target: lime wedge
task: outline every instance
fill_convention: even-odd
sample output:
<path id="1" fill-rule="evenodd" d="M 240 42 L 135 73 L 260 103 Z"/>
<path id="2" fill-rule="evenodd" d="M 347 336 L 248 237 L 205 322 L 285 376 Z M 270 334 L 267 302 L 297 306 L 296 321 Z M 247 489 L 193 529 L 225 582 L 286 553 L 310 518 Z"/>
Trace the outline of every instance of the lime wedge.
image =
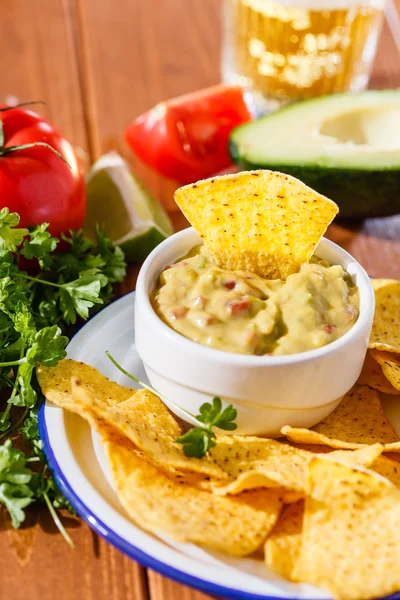
<path id="1" fill-rule="evenodd" d="M 86 178 L 87 208 L 84 230 L 86 235 L 93 239 L 95 235 L 96 223 L 103 225 L 113 241 L 122 247 L 129 262 L 135 262 L 142 261 L 156 246 L 173 232 L 173 227 L 165 210 L 158 202 L 132 174 L 126 161 L 116 152 L 110 152 L 102 157 L 93 164 Z"/>

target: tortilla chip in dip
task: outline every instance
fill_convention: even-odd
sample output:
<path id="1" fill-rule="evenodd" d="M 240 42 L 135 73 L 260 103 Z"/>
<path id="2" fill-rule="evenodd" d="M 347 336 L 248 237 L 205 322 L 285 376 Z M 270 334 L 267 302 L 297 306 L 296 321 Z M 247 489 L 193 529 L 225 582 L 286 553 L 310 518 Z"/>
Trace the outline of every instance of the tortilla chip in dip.
<path id="1" fill-rule="evenodd" d="M 366 600 L 390 594 L 400 588 L 400 546 L 399 542 L 400 520 L 400 491 L 387 480 L 369 471 L 365 472 L 320 458 L 314 458 L 309 465 L 309 494 L 305 501 L 303 528 L 300 552 L 291 573 L 294 580 L 303 581 L 325 588 L 338 600 Z"/>
<path id="2" fill-rule="evenodd" d="M 333 448 L 340 448 L 355 449 L 367 444 L 381 443 L 389 450 L 397 450 L 399 438 L 391 424 L 384 414 L 380 400 L 376 391 L 368 386 L 355 385 L 345 396 L 333 413 L 311 429 L 284 427 L 281 432 L 292 442 L 310 444 L 325 444 Z"/>
<path id="3" fill-rule="evenodd" d="M 310 259 L 319 241 L 338 211 L 336 204 L 293 177 L 282 173 L 264 170 L 243 172 L 236 174 L 217 177 L 182 187 L 175 192 L 175 200 L 186 217 L 203 239 L 205 245 L 210 251 L 218 266 L 231 271 L 247 270 L 268 279 L 286 279 L 288 275 L 298 272 L 302 264 Z"/>

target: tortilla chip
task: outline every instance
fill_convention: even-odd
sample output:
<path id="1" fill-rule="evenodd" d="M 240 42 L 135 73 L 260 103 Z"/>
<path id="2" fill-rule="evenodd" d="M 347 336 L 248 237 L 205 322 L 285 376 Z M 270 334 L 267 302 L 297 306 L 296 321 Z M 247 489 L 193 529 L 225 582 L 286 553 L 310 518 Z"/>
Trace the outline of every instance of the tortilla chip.
<path id="1" fill-rule="evenodd" d="M 268 567 L 276 573 L 287 579 L 291 579 L 291 573 L 297 561 L 301 547 L 302 527 L 304 508 L 304 501 L 301 500 L 284 508 L 280 517 L 265 545 L 265 560 Z"/>
<path id="2" fill-rule="evenodd" d="M 130 441 L 114 433 L 107 424 L 103 424 L 100 431 L 111 468 L 112 477 L 121 503 L 134 521 L 149 532 L 167 534 L 181 542 L 191 542 L 207 548 L 220 551 L 233 556 L 244 556 L 252 553 L 260 547 L 276 522 L 281 509 L 281 503 L 278 490 L 246 492 L 232 498 L 219 497 L 182 482 L 171 473 L 167 474 L 160 468 L 150 463 L 138 452 Z"/>
<path id="3" fill-rule="evenodd" d="M 388 481 L 368 471 L 363 472 L 319 458 L 314 458 L 309 465 L 309 486 L 310 495 L 305 501 L 302 542 L 298 558 L 292 571 L 293 579 L 310 583 L 328 589 L 337 600 L 366 600 L 387 595 L 400 589 L 400 545 L 399 541 L 400 521 L 400 491 Z"/>
<path id="4" fill-rule="evenodd" d="M 86 394 L 82 395 L 85 390 L 80 385 L 80 395 L 76 397 L 77 404 L 86 403 L 85 411 L 91 411 L 112 425 L 131 440 L 136 446 L 148 454 L 153 461 L 164 467 L 204 474 L 215 478 L 209 483 L 205 482 L 204 487 L 218 491 L 219 485 L 223 486 L 228 477 L 235 487 L 234 494 L 250 488 L 241 484 L 241 474 L 251 481 L 250 489 L 257 487 L 279 487 L 283 484 L 290 489 L 299 478 L 299 474 L 304 472 L 304 461 L 309 454 L 276 441 L 263 438 L 219 435 L 216 440 L 217 444 L 203 459 L 189 458 L 184 455 L 181 446 L 174 441 L 183 433 L 175 419 L 158 397 L 146 390 L 138 391 L 133 397 L 118 405 L 106 407 L 97 403 L 95 399 Z M 220 493 L 234 493 L 229 488 Z"/>
<path id="5" fill-rule="evenodd" d="M 392 387 L 396 389 L 397 393 L 400 393 L 400 355 L 393 353 L 389 352 L 385 352 L 378 350 L 374 350 L 370 352 L 377 363 L 378 362 L 381 367 L 383 373 Z"/>
<path id="6" fill-rule="evenodd" d="M 392 385 L 384 374 L 380 365 L 373 357 L 373 351 L 369 350 L 364 363 L 363 369 L 357 382 L 360 385 L 367 385 L 384 393 L 394 395 L 400 394 L 400 391 Z"/>
<path id="7" fill-rule="evenodd" d="M 304 478 L 305 468 L 312 455 L 307 452 L 276 441 L 257 437 L 225 436 L 217 436 L 217 446 L 212 449 L 210 456 L 220 467 L 224 468 L 229 477 L 229 481 L 215 481 L 211 483 L 214 493 L 223 495 L 230 494 L 236 494 L 244 490 L 260 487 L 283 487 L 290 490 L 303 491 L 304 487 Z"/>
<path id="8" fill-rule="evenodd" d="M 88 393 L 86 388 L 74 380 L 72 384 L 73 399 L 76 405 L 75 410 L 85 418 L 89 415 L 92 424 L 99 418 L 107 422 L 132 441 L 136 447 L 148 454 L 150 459 L 164 468 L 179 469 L 213 477 L 211 481 L 203 481 L 203 487 L 211 490 L 220 495 L 237 494 L 247 489 L 281 487 L 291 491 L 304 492 L 306 467 L 313 454 L 270 439 L 245 436 L 217 436 L 217 444 L 207 456 L 201 459 L 189 458 L 184 455 L 181 446 L 175 443 L 175 439 L 181 434 L 181 430 L 174 418 L 158 397 L 146 390 L 138 391 L 129 399 L 115 406 L 106 407 L 97 403 Z M 370 465 L 380 454 L 383 448 L 377 445 L 358 452 L 333 452 L 332 454 L 352 464 Z"/>
<path id="9" fill-rule="evenodd" d="M 379 280 L 374 286 L 376 303 L 375 312 L 369 347 L 390 352 L 400 353 L 400 281 L 392 280 Z"/>
<path id="10" fill-rule="evenodd" d="M 287 426 L 282 429 L 282 433 L 290 440 L 297 443 L 314 444 L 324 444 L 333 448 L 354 449 L 359 448 L 367 444 L 379 443 L 384 445 L 387 450 L 397 450 L 399 438 L 393 427 L 384 414 L 379 397 L 376 391 L 366 386 L 355 385 L 345 396 L 333 413 L 310 430 L 301 428 L 292 428 Z"/>
<path id="11" fill-rule="evenodd" d="M 229 270 L 247 270 L 269 279 L 286 279 L 288 275 L 299 271 L 301 265 L 309 260 L 322 236 L 338 211 L 337 205 L 293 177 L 282 173 L 264 170 L 243 172 L 238 174 L 216 177 L 180 188 L 175 193 L 175 200 L 186 217 L 200 235 L 218 265 Z"/>
<path id="12" fill-rule="evenodd" d="M 89 394 L 97 399 L 99 403 L 107 406 L 122 402 L 132 396 L 134 390 L 120 385 L 110 380 L 99 372 L 98 370 L 84 363 L 68 359 L 59 362 L 56 367 L 45 367 L 39 364 L 36 370 L 38 381 L 43 393 L 47 399 L 62 408 L 69 408 L 71 401 L 71 378 L 75 377 L 82 381 Z"/>
<path id="13" fill-rule="evenodd" d="M 384 477 L 393 483 L 395 486 L 400 488 L 400 466 L 398 462 L 382 456 L 377 458 L 371 465 L 369 468 L 373 471 Z"/>
<path id="14" fill-rule="evenodd" d="M 288 504 L 296 501 L 305 494 L 309 460 L 313 458 L 314 454 L 283 444 L 270 440 L 271 445 L 259 444 L 259 451 L 244 438 L 243 442 L 244 448 L 250 449 L 250 456 L 243 460 L 234 456 L 231 462 L 226 462 L 224 457 L 232 457 L 230 453 L 226 451 L 226 443 L 219 445 L 212 451 L 221 451 L 221 459 L 217 461 L 221 468 L 225 467 L 230 478 L 230 482 L 222 481 L 211 481 L 209 484 L 214 493 L 221 495 L 234 494 L 247 490 L 262 487 L 273 487 L 280 486 L 286 490 L 283 494 L 283 502 Z M 329 459 L 342 462 L 348 465 L 369 466 L 379 457 L 383 449 L 382 444 L 374 444 L 354 451 L 340 450 L 333 451 L 328 455 Z"/>
<path id="15" fill-rule="evenodd" d="M 109 424 L 133 442 L 136 447 L 149 455 L 150 459 L 166 468 L 175 469 L 184 469 L 218 478 L 228 477 L 224 471 L 206 457 L 204 459 L 188 458 L 183 453 L 182 446 L 174 442 L 182 433 L 181 427 L 160 399 L 148 390 L 143 389 L 138 391 L 128 399 L 114 406 L 105 406 L 89 394 L 84 384 L 75 378 L 72 379 L 72 399 L 68 409 L 77 413 L 93 422 L 99 419 Z"/>

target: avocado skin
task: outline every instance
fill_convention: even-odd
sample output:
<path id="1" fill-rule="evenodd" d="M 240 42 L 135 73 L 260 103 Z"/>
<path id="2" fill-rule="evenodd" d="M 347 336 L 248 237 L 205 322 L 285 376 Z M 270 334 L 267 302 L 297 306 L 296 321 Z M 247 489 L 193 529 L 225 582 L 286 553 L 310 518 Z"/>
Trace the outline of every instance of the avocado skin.
<path id="1" fill-rule="evenodd" d="M 267 169 L 282 172 L 293 176 L 304 182 L 308 186 L 325 195 L 337 203 L 340 209 L 338 217 L 342 219 L 360 220 L 366 218 L 395 215 L 400 212 L 400 168 L 373 170 L 345 169 L 332 167 L 304 166 L 260 164 L 255 164 L 244 161 L 240 156 L 238 146 L 231 140 L 229 146 L 229 150 L 233 161 L 243 170 Z"/>

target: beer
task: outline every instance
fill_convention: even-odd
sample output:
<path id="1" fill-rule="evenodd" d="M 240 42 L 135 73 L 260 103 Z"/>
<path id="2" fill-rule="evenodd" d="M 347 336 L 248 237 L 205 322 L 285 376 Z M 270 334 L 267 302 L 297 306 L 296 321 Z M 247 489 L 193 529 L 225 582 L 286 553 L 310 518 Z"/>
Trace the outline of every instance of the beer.
<path id="1" fill-rule="evenodd" d="M 226 81 L 240 83 L 261 93 L 273 105 L 334 92 L 364 89 L 367 84 L 383 19 L 384 0 L 225 0 L 225 42 L 223 62 L 223 76 Z"/>

